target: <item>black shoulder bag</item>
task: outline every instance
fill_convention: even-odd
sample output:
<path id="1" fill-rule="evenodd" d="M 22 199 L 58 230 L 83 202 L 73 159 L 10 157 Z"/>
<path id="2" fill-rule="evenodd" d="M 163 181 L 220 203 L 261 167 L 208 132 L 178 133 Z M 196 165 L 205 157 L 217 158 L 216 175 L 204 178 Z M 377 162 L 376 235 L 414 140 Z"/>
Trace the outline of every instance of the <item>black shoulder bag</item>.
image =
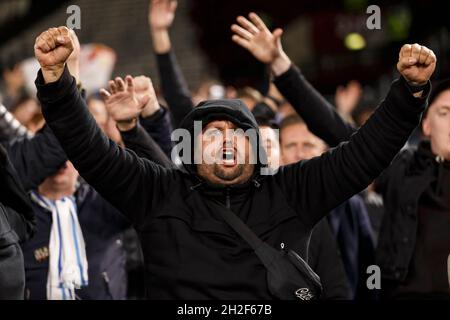
<path id="1" fill-rule="evenodd" d="M 227 224 L 247 242 L 252 248 L 267 270 L 267 281 L 269 290 L 272 295 L 279 299 L 286 300 L 314 300 L 319 298 L 322 291 L 322 287 L 319 276 L 311 269 L 307 262 L 300 257 L 296 252 L 285 247 L 278 251 L 262 240 L 237 216 L 229 209 L 224 206 L 213 201 L 207 201 L 213 204 L 223 217 Z"/>

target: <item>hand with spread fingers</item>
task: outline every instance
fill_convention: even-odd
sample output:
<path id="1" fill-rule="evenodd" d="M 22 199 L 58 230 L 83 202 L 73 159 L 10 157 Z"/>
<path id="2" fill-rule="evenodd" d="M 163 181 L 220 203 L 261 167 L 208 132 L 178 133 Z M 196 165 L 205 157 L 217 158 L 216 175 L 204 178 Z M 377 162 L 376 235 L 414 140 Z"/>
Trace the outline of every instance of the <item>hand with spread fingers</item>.
<path id="1" fill-rule="evenodd" d="M 362 85 L 357 81 L 352 79 L 347 85 L 343 86 L 338 86 L 336 90 L 335 97 L 336 108 L 341 115 L 350 116 L 355 109 L 363 94 Z"/>
<path id="2" fill-rule="evenodd" d="M 399 53 L 399 60 L 397 64 L 397 68 L 399 72 L 410 85 L 424 85 L 429 81 L 436 67 L 436 57 L 433 51 L 422 45 L 417 44 L 407 44 L 403 45 Z"/>
<path id="3" fill-rule="evenodd" d="M 271 65 L 273 72 L 277 75 L 281 74 L 289 68 L 290 64 L 290 60 L 284 52 L 282 48 L 281 41 L 282 29 L 278 28 L 271 32 L 258 15 L 254 13 L 249 13 L 249 19 L 242 16 L 237 17 L 238 24 L 232 24 L 231 29 L 234 33 L 232 40 L 239 45 L 247 50 L 257 59 L 261 62 Z"/>
<path id="4" fill-rule="evenodd" d="M 34 47 L 35 56 L 39 63 L 40 64 L 44 79 L 46 83 L 57 81 L 63 73 L 65 64 L 75 48 L 70 34 L 70 30 L 66 27 L 62 26 L 57 28 L 51 28 L 39 35 L 36 39 Z"/>
<path id="5" fill-rule="evenodd" d="M 159 29 L 168 29 L 172 25 L 175 15 L 177 5 L 177 1 L 173 0 L 152 0 L 150 3 L 148 19 L 149 19 L 149 23 L 152 29 L 158 30 Z"/>
<path id="6" fill-rule="evenodd" d="M 139 116 L 151 98 L 150 96 L 146 94 L 139 97 L 138 96 L 135 91 L 134 82 L 132 77 L 129 75 L 125 77 L 125 82 L 122 78 L 118 77 L 113 80 L 109 81 L 109 91 L 101 88 L 100 92 L 104 100 L 109 114 L 115 120 L 120 131 L 128 131 L 135 127 Z"/>
<path id="7" fill-rule="evenodd" d="M 153 44 L 154 49 L 157 54 L 163 54 L 169 52 L 171 48 L 171 43 L 169 33 L 169 29 L 171 26 L 175 17 L 175 14 L 177 6 L 177 1 L 173 0 L 150 0 L 148 18 Z"/>

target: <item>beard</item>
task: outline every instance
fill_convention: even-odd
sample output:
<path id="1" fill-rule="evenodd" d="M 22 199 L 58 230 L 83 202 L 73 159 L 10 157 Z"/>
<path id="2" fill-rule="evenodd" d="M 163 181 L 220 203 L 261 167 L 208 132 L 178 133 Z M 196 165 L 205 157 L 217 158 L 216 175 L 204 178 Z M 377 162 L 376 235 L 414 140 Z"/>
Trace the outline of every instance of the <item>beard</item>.
<path id="1" fill-rule="evenodd" d="M 225 168 L 219 165 L 215 164 L 213 170 L 214 175 L 220 179 L 226 181 L 232 181 L 234 180 L 243 174 L 244 170 L 244 166 L 245 165 L 241 164 L 238 165 L 233 168 Z"/>
<path id="2" fill-rule="evenodd" d="M 249 180 L 254 170 L 254 165 L 244 164 L 240 164 L 233 167 L 227 167 L 216 164 L 207 165 L 205 164 L 199 164 L 197 167 L 197 173 L 208 182 L 214 185 L 230 185 L 241 184 Z"/>

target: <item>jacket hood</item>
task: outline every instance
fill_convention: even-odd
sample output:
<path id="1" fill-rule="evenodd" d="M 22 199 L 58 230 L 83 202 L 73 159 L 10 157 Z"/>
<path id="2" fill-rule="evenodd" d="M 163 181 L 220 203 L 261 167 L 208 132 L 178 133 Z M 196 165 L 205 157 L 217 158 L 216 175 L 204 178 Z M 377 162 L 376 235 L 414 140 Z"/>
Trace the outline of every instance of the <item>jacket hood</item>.
<path id="1" fill-rule="evenodd" d="M 264 149 L 260 143 L 260 135 L 258 125 L 253 115 L 246 105 L 241 100 L 235 99 L 225 99 L 221 100 L 207 100 L 200 103 L 189 113 L 185 117 L 180 124 L 180 128 L 188 130 L 191 136 L 191 150 L 194 150 L 194 142 L 196 138 L 194 128 L 194 121 L 201 121 L 202 130 L 209 122 L 220 120 L 226 120 L 232 122 L 239 128 L 245 130 L 252 129 L 256 131 L 257 135 L 257 139 L 250 139 L 253 149 L 258 150 L 257 163 L 255 167 L 255 173 L 259 174 L 259 170 L 263 167 L 267 167 L 267 158 Z M 182 160 L 184 168 L 191 174 L 196 174 L 196 167 L 193 160 L 193 151 L 190 163 L 186 163 Z"/>

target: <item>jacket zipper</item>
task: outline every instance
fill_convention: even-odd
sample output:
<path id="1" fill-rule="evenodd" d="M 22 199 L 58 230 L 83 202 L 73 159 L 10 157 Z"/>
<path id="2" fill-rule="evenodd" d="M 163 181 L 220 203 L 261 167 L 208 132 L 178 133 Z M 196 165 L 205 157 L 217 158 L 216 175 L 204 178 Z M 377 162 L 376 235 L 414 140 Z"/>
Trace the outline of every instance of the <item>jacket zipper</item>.
<path id="1" fill-rule="evenodd" d="M 226 207 L 229 209 L 231 209 L 230 199 L 230 195 L 229 188 L 226 188 Z"/>

